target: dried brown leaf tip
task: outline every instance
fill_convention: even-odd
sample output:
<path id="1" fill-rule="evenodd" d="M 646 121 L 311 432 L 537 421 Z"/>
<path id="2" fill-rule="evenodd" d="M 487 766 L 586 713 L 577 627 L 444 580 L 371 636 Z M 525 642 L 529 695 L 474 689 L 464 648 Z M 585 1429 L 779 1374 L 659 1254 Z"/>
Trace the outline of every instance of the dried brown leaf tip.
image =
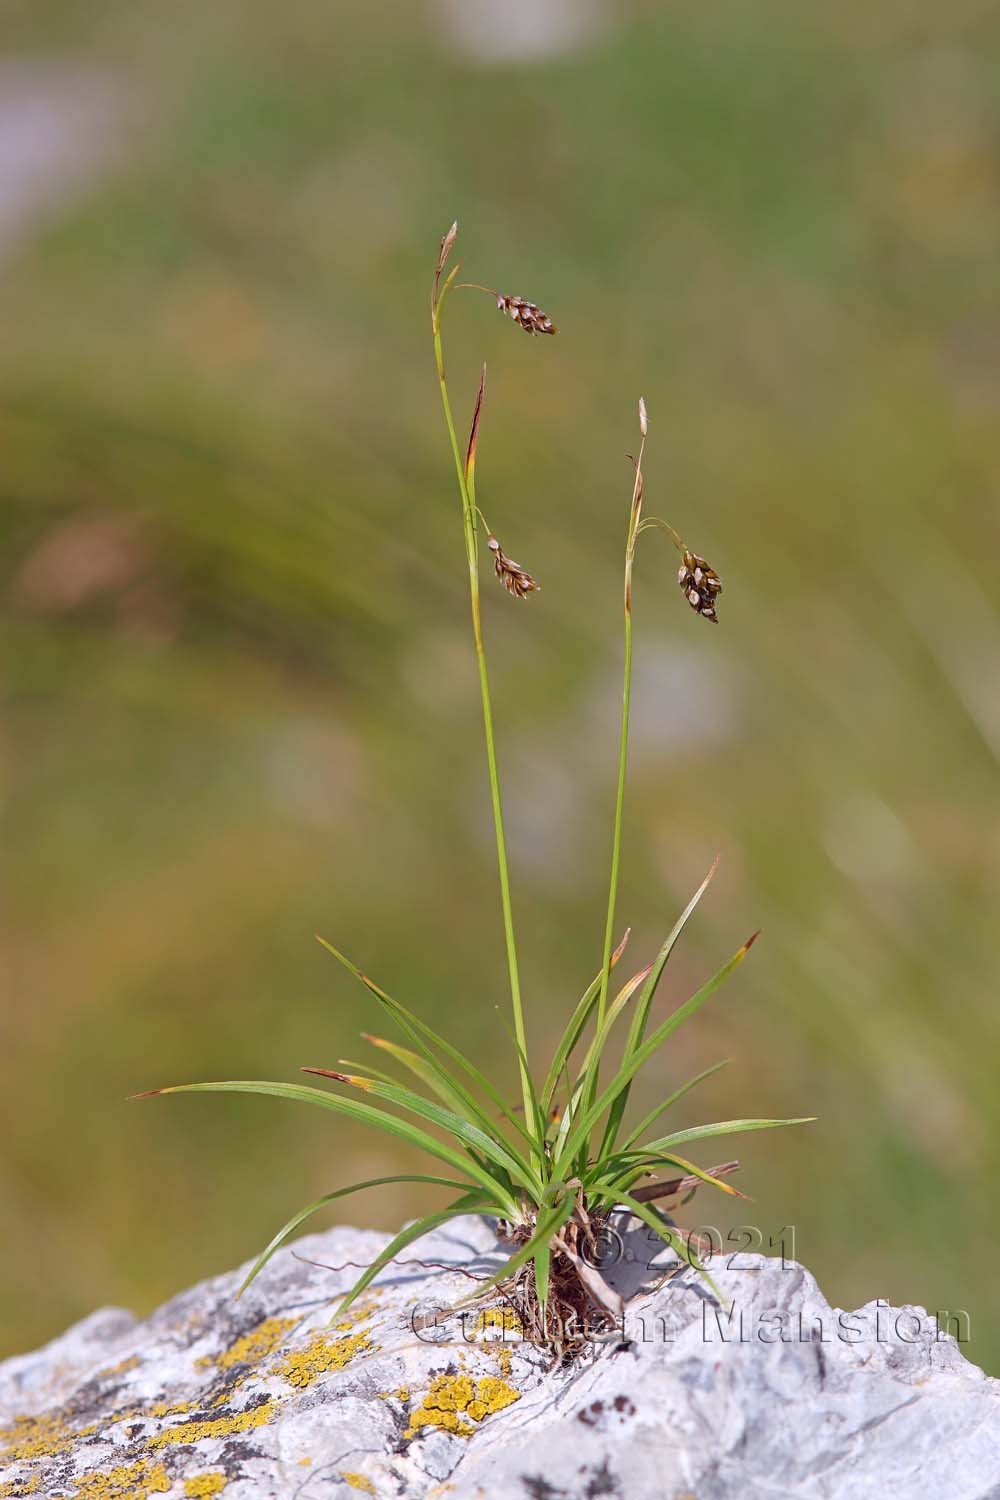
<path id="1" fill-rule="evenodd" d="M 439 297 L 441 276 L 457 237 L 458 227 L 457 219 L 442 238 L 440 243 L 438 260 L 436 265 L 432 297 L 432 308 L 436 309 Z"/>
<path id="2" fill-rule="evenodd" d="M 486 367 L 485 362 L 482 367 L 481 375 L 470 432 L 465 464 L 465 472 L 467 480 L 474 474 L 479 427 L 486 388 Z"/>
<path id="3" fill-rule="evenodd" d="M 722 583 L 715 571 L 702 559 L 688 550 L 684 550 L 683 561 L 678 574 L 678 582 L 692 608 L 698 613 L 717 623 L 716 598 L 722 590 Z"/>
<path id="4" fill-rule="evenodd" d="M 538 589 L 539 585 L 529 573 L 505 554 L 497 538 L 489 534 L 487 540 L 488 547 L 494 557 L 494 568 L 497 576 L 511 595 L 522 599 L 529 593 Z"/>
<path id="5" fill-rule="evenodd" d="M 436 269 L 436 284 L 441 275 L 457 237 L 458 226 L 457 219 L 442 238 L 439 247 L 439 254 Z"/>
<path id="6" fill-rule="evenodd" d="M 537 305 L 520 298 L 497 293 L 497 308 L 507 314 L 529 334 L 555 334 L 558 330 L 549 317 L 542 312 Z"/>

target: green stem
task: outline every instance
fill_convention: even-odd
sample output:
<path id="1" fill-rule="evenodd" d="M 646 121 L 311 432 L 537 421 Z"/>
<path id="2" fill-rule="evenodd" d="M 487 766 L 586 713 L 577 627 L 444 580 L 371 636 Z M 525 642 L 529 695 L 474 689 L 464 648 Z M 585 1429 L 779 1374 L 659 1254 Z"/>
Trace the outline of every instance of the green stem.
<path id="1" fill-rule="evenodd" d="M 511 901 L 506 839 L 497 765 L 491 701 L 481 619 L 478 550 L 474 488 L 468 483 L 457 437 L 447 388 L 440 331 L 440 318 L 444 296 L 434 307 L 432 318 L 435 357 L 444 412 L 455 463 L 463 510 L 463 527 L 469 571 L 470 598 L 473 633 L 478 669 L 492 807 L 495 831 L 501 902 L 506 945 L 514 1029 L 519 1051 L 518 1061 L 526 1125 L 535 1122 L 535 1104 L 532 1086 L 525 1061 L 526 1041 Z"/>
<path id="2" fill-rule="evenodd" d="M 620 863 L 624 799 L 628 753 L 632 667 L 632 574 L 635 545 L 641 515 L 642 493 L 641 469 L 645 438 L 643 438 L 636 467 L 636 478 L 633 492 L 625 558 L 624 605 L 624 666 L 618 776 L 611 864 L 601 983 L 597 1014 L 598 1033 L 605 1019 L 609 986 Z M 598 1069 L 595 1065 L 592 1087 L 596 1088 Z"/>
<path id="3" fill-rule="evenodd" d="M 598 1029 L 604 1024 L 609 988 L 614 925 L 619 877 L 623 814 L 628 751 L 632 662 L 632 620 L 630 607 L 626 606 L 624 620 L 624 669 L 618 774 L 608 902 L 605 934 L 601 986 L 598 1003 L 597 1022 Z M 627 577 L 629 584 L 631 571 L 629 566 Z"/>

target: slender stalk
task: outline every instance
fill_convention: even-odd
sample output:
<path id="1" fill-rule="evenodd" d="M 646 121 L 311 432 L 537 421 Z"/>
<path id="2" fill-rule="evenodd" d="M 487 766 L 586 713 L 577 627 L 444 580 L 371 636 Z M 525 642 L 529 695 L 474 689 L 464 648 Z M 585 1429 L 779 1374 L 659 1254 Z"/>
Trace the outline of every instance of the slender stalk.
<path id="1" fill-rule="evenodd" d="M 447 282 L 441 295 L 432 306 L 432 324 L 435 358 L 445 418 L 451 444 L 462 502 L 464 535 L 469 571 L 470 604 L 481 697 L 487 760 L 496 843 L 501 903 L 508 965 L 514 1032 L 518 1047 L 518 1062 L 526 1124 L 535 1122 L 535 1106 L 531 1082 L 525 1061 L 526 1040 L 512 909 L 506 839 L 497 763 L 491 701 L 480 611 L 479 567 L 473 465 L 468 482 L 456 433 L 446 381 L 440 327 L 442 307 L 449 287 Z"/>
<path id="2" fill-rule="evenodd" d="M 628 753 L 632 667 L 632 575 L 635 546 L 641 516 L 642 498 L 642 464 L 645 442 L 643 433 L 636 468 L 625 554 L 624 602 L 624 659 L 622 705 L 617 789 L 602 972 L 597 1014 L 597 1027 L 599 1032 L 605 1017 L 610 976 L 620 863 L 624 799 Z M 597 1082 L 595 1066 L 593 1085 Z"/>

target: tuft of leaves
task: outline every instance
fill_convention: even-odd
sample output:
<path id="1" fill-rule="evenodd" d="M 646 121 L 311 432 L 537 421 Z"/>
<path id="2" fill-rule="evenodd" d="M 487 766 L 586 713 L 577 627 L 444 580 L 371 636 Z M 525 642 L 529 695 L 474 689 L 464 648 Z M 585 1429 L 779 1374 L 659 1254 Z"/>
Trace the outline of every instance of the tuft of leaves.
<path id="1" fill-rule="evenodd" d="M 625 561 L 625 685 L 609 899 L 602 966 L 567 1020 L 539 1088 L 526 1051 L 494 738 L 479 606 L 479 511 L 475 496 L 476 462 L 485 392 L 484 366 L 464 457 L 455 432 L 441 350 L 441 316 L 459 267 L 443 277 L 458 231 L 455 223 L 441 240 L 431 295 L 432 329 L 441 393 L 461 497 L 494 819 L 522 1103 L 514 1108 L 472 1061 L 321 937 L 322 946 L 363 986 L 400 1041 L 365 1032 L 363 1038 L 397 1073 L 355 1064 L 302 1069 L 336 1087 L 258 1080 L 234 1080 L 176 1085 L 137 1096 L 211 1091 L 254 1094 L 305 1104 L 360 1123 L 417 1147 L 447 1175 L 411 1174 L 378 1178 L 337 1188 L 296 1212 L 264 1248 L 243 1285 L 249 1285 L 279 1248 L 315 1214 L 339 1199 L 374 1186 L 405 1182 L 449 1188 L 455 1195 L 445 1209 L 423 1215 L 389 1242 L 337 1304 L 338 1318 L 402 1249 L 448 1219 L 471 1212 L 493 1216 L 512 1253 L 473 1296 L 499 1285 L 514 1302 L 530 1338 L 555 1345 L 557 1357 L 571 1358 L 587 1341 L 587 1315 L 619 1316 L 622 1300 L 601 1274 L 592 1251 L 613 1214 L 626 1210 L 647 1226 L 712 1285 L 710 1276 L 662 1206 L 676 1206 L 703 1185 L 730 1197 L 745 1197 L 725 1179 L 739 1166 L 732 1161 L 704 1169 L 679 1149 L 734 1134 L 808 1122 L 804 1119 L 736 1119 L 659 1133 L 653 1128 L 674 1105 L 725 1064 L 716 1064 L 683 1083 L 635 1125 L 627 1122 L 631 1084 L 742 963 L 758 934 L 753 934 L 704 984 L 654 1026 L 651 1015 L 659 984 L 682 932 L 711 883 L 717 860 L 671 929 L 654 959 L 632 974 L 611 998 L 609 979 L 624 955 L 629 934 L 612 950 L 629 723 L 632 571 L 638 536 L 654 524 L 666 530 L 683 556 L 681 585 L 695 610 L 714 620 L 719 577 L 658 517 L 643 522 L 643 455 L 649 426 L 646 404 L 639 399 L 640 446 L 628 519 Z M 532 576 L 506 556 L 487 527 L 487 553 L 507 591 L 520 598 L 537 587 Z M 556 331 L 535 304 L 496 294 L 499 306 L 531 333 Z M 552 1335 L 549 1314 L 554 1309 L 558 1334 Z M 576 1320 L 577 1332 L 566 1334 L 566 1320 Z"/>

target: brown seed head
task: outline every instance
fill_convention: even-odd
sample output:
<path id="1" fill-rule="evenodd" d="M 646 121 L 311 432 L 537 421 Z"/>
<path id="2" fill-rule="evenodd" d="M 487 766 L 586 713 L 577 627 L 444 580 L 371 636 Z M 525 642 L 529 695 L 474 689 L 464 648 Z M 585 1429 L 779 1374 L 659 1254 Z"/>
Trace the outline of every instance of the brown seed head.
<path id="1" fill-rule="evenodd" d="M 678 573 L 678 582 L 692 608 L 698 613 L 717 623 L 716 600 L 722 589 L 722 583 L 715 571 L 702 559 L 688 550 L 684 550 L 683 561 Z"/>
<path id="2" fill-rule="evenodd" d="M 506 313 L 528 333 L 534 335 L 539 333 L 554 334 L 558 331 L 547 315 L 541 312 L 538 306 L 523 299 L 497 293 L 497 305 L 499 310 Z"/>
<path id="3" fill-rule="evenodd" d="M 494 557 L 494 568 L 497 576 L 511 595 L 521 598 L 540 587 L 534 578 L 516 562 L 506 556 L 497 538 L 489 534 L 487 540 L 488 547 Z"/>

